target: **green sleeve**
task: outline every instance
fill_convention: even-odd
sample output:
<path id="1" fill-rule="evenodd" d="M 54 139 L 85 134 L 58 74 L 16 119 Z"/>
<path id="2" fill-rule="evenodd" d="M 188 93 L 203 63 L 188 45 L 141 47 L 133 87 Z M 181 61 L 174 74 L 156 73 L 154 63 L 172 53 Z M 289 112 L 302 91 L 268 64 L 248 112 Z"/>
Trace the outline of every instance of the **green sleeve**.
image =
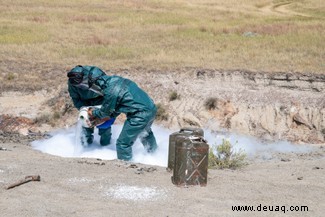
<path id="1" fill-rule="evenodd" d="M 111 117 L 115 115 L 116 115 L 115 109 L 117 104 L 118 98 L 118 89 L 120 88 L 113 88 L 111 89 L 106 89 L 104 92 L 104 100 L 101 108 L 100 109 L 96 109 L 93 111 L 93 115 L 101 119 L 107 117 Z"/>
<path id="2" fill-rule="evenodd" d="M 73 85 L 68 84 L 68 91 L 71 98 L 75 107 L 79 110 L 83 105 L 83 103 L 77 90 L 76 87 L 71 86 Z"/>

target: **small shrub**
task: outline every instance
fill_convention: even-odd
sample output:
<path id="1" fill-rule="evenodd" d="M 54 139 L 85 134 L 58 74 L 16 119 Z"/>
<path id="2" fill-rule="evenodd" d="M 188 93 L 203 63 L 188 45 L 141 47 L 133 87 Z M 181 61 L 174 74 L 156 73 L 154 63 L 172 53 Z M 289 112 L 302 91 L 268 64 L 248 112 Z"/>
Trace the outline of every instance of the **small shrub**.
<path id="1" fill-rule="evenodd" d="M 53 119 L 55 119 L 56 120 L 61 118 L 61 115 L 59 111 L 55 111 L 53 114 Z"/>
<path id="2" fill-rule="evenodd" d="M 175 91 L 174 91 L 170 93 L 169 96 L 169 101 L 173 101 L 177 99 L 180 99 L 180 95 Z"/>
<path id="3" fill-rule="evenodd" d="M 211 147 L 209 153 L 209 168 L 217 168 L 222 169 L 227 168 L 232 169 L 236 169 L 244 166 L 247 165 L 246 160 L 246 154 L 241 151 L 243 150 L 239 150 L 239 152 L 234 152 L 232 144 L 227 140 L 223 140 L 221 145 Z"/>
<path id="4" fill-rule="evenodd" d="M 217 108 L 217 98 L 209 97 L 211 98 L 206 99 L 205 104 L 204 102 L 204 107 L 208 110 L 212 110 Z"/>
<path id="5" fill-rule="evenodd" d="M 322 133 L 325 137 L 325 128 L 321 130 Z"/>
<path id="6" fill-rule="evenodd" d="M 49 123 L 51 121 L 52 117 L 52 115 L 48 113 L 44 113 L 38 116 L 34 119 L 34 123 L 39 124 Z"/>
<path id="7" fill-rule="evenodd" d="M 56 126 L 55 125 L 57 121 L 58 120 L 62 117 L 61 113 L 59 111 L 55 111 L 52 113 L 44 113 L 38 116 L 34 119 L 34 123 L 37 124 L 48 124 L 52 126 Z"/>
<path id="8" fill-rule="evenodd" d="M 7 80 L 10 81 L 15 79 L 15 77 L 14 73 L 11 72 L 7 74 Z"/>
<path id="9" fill-rule="evenodd" d="M 159 120 L 168 120 L 168 116 L 167 112 L 165 108 L 162 104 L 159 103 L 155 106 L 157 106 L 157 110 L 156 119 Z"/>

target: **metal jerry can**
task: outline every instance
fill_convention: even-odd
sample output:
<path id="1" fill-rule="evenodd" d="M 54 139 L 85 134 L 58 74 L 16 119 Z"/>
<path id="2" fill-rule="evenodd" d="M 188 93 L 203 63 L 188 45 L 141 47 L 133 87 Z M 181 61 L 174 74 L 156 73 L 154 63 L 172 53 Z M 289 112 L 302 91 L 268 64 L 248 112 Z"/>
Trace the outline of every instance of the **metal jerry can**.
<path id="1" fill-rule="evenodd" d="M 195 136 L 188 137 L 181 137 L 177 138 L 176 142 L 175 155 L 175 165 L 174 165 L 172 181 L 174 185 L 180 186 L 197 185 L 206 186 L 207 182 L 208 164 L 208 160 L 209 146 L 203 137 Z"/>
<path id="2" fill-rule="evenodd" d="M 203 130 L 199 128 L 189 127 L 183 127 L 185 128 L 181 128 L 180 131 L 173 133 L 169 136 L 169 146 L 168 161 L 168 165 L 167 169 L 172 170 L 173 170 L 174 166 L 175 155 L 175 151 L 176 139 L 179 137 L 187 137 L 192 135 L 201 136 L 202 136 L 203 138 L 204 134 Z"/>

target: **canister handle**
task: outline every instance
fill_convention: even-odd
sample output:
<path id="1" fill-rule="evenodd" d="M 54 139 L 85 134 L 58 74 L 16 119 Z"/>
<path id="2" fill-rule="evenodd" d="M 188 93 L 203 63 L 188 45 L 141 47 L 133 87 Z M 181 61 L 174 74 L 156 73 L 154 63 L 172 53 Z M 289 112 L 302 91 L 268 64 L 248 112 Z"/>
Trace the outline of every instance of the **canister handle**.
<path id="1" fill-rule="evenodd" d="M 207 142 L 203 137 L 199 136 L 191 136 L 188 138 L 192 141 L 190 142 L 203 142 L 207 143 Z"/>
<path id="2" fill-rule="evenodd" d="M 188 131 L 191 132 L 198 130 L 195 128 L 188 127 L 184 127 L 180 129 L 180 132 Z"/>

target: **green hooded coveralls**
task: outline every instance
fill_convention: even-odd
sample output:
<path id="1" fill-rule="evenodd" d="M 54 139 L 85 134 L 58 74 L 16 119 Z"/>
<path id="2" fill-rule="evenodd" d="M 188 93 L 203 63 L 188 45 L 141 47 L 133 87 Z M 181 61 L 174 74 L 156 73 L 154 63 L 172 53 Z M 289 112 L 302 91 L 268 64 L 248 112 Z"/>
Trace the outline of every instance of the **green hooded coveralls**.
<path id="1" fill-rule="evenodd" d="M 102 92 L 104 96 L 104 98 L 101 109 L 93 109 L 93 116 L 100 118 L 111 117 L 116 113 L 125 113 L 127 118 L 120 134 L 116 142 L 117 154 L 118 159 L 127 160 L 127 161 L 132 159 L 132 147 L 136 139 L 139 137 L 146 150 L 149 152 L 153 152 L 157 149 L 157 145 L 155 137 L 151 129 L 157 110 L 153 100 L 142 89 L 138 87 L 136 83 L 128 79 L 118 76 L 114 76 L 100 75 L 95 72 L 91 75 L 97 79 L 94 83 Z"/>
<path id="2" fill-rule="evenodd" d="M 92 91 L 88 89 L 82 89 L 72 85 L 68 80 L 68 91 L 71 98 L 75 107 L 76 107 L 79 111 L 81 107 L 86 106 L 93 106 L 100 105 L 104 102 L 104 97 L 100 94 Z M 100 128 L 98 129 L 98 133 L 100 136 L 100 144 L 103 146 L 110 144 L 111 136 L 111 127 L 106 127 L 108 128 Z M 89 71 L 92 70 L 101 71 L 99 68 L 95 67 L 87 66 L 83 66 L 81 67 L 77 66 L 70 71 L 72 71 L 81 73 L 82 71 L 84 74 L 84 76 L 88 77 Z M 94 138 L 93 134 L 94 132 L 94 128 L 87 128 L 83 127 L 83 132 L 86 138 L 87 143 L 90 144 L 92 143 Z"/>

